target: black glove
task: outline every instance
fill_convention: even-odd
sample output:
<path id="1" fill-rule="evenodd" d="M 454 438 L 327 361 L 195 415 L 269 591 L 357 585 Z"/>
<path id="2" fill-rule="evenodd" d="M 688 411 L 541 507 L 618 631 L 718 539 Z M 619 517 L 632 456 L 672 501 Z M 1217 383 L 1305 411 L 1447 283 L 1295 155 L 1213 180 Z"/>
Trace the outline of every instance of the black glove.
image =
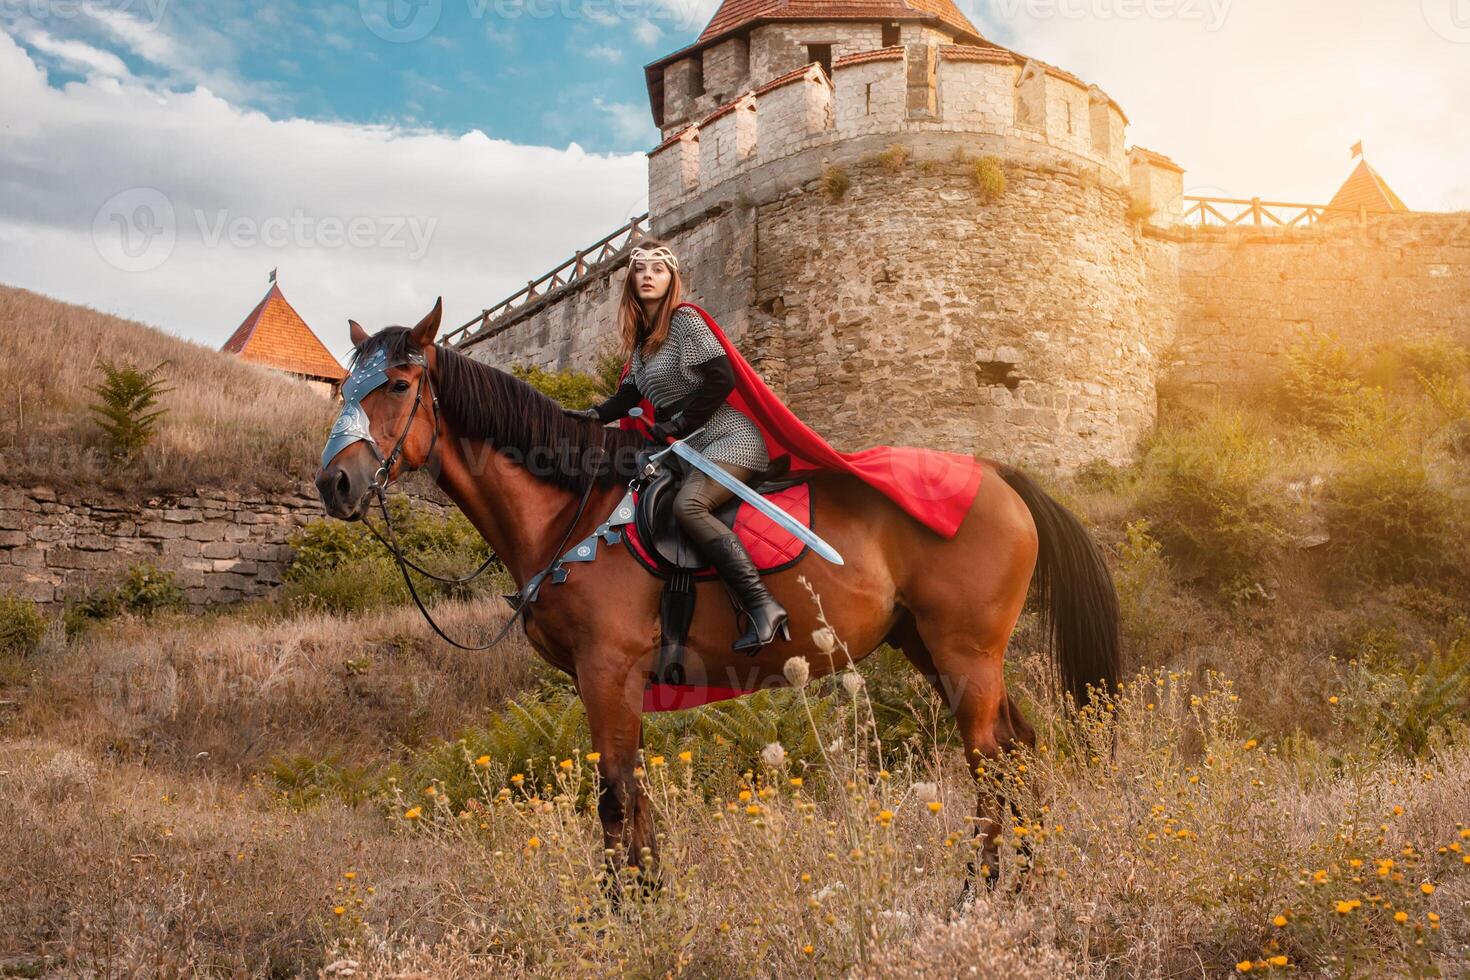
<path id="1" fill-rule="evenodd" d="M 573 418 L 589 420 L 590 421 L 599 421 L 599 415 L 597 411 L 591 408 L 583 409 L 575 409 L 564 407 L 561 409 L 563 414 Z"/>

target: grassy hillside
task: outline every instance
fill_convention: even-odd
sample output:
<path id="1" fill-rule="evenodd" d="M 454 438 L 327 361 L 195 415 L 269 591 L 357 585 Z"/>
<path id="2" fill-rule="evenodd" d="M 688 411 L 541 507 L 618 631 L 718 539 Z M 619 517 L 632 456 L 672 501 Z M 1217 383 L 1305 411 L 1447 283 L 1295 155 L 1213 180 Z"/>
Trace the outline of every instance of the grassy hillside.
<path id="1" fill-rule="evenodd" d="M 135 494 L 202 487 L 278 489 L 311 475 L 332 416 L 332 404 L 295 380 L 146 326 L 12 287 L 0 286 L 0 424 L 0 479 L 18 483 L 46 483 L 61 487 L 104 487 Z M 171 390 L 159 403 L 166 411 L 153 444 L 131 465 L 109 462 L 102 434 L 87 406 L 97 399 L 86 387 L 100 381 L 99 358 L 148 368 L 167 360 L 164 375 Z"/>

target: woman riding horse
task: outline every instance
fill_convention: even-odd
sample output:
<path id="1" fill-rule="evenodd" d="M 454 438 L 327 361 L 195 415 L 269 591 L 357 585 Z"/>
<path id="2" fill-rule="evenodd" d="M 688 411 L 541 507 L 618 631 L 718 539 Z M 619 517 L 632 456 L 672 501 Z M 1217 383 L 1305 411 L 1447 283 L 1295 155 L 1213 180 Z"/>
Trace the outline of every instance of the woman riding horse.
<path id="1" fill-rule="evenodd" d="M 731 357 L 694 307 L 681 303 L 682 285 L 677 257 L 664 243 L 649 239 L 633 249 L 618 311 L 623 356 L 627 359 L 622 384 L 613 396 L 590 410 L 566 410 L 567 414 L 606 423 L 623 419 L 645 399 L 654 408 L 658 420 L 649 434 L 661 445 L 678 438 L 739 480 L 747 484 L 770 464 L 765 438 L 754 422 L 727 400 L 736 387 Z M 789 614 L 772 596 L 737 535 L 716 518 L 712 511 L 732 498 L 734 493 L 697 469 L 683 478 L 672 508 L 680 528 L 738 596 L 751 627 L 733 643 L 733 649 L 755 653 L 785 627 Z"/>

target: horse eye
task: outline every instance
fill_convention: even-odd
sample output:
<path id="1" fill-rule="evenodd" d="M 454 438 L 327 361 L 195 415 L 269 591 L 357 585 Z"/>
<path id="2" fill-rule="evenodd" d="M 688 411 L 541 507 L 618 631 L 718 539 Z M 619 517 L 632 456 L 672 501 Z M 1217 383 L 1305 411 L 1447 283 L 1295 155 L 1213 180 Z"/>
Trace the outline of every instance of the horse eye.
<path id="1" fill-rule="evenodd" d="M 409 383 L 405 380 L 400 379 L 394 382 L 391 389 L 393 392 L 398 393 L 406 392 L 409 387 Z"/>

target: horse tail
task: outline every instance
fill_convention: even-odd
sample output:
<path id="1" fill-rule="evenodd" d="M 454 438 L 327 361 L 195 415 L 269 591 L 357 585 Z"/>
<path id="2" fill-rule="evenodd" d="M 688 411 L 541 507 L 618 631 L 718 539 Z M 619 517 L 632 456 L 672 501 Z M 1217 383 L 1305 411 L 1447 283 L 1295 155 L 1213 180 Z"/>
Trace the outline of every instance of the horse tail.
<path id="1" fill-rule="evenodd" d="M 1117 591 L 1097 543 L 1079 519 L 1050 496 L 1023 471 L 1003 466 L 1000 471 L 1003 480 L 1020 496 L 1030 512 L 1038 532 L 1038 558 L 1035 580 L 1044 629 L 1064 689 L 1069 692 L 1078 708 L 1090 702 L 1089 685 L 1109 694 L 1115 692 L 1120 672 L 1120 612 Z"/>

